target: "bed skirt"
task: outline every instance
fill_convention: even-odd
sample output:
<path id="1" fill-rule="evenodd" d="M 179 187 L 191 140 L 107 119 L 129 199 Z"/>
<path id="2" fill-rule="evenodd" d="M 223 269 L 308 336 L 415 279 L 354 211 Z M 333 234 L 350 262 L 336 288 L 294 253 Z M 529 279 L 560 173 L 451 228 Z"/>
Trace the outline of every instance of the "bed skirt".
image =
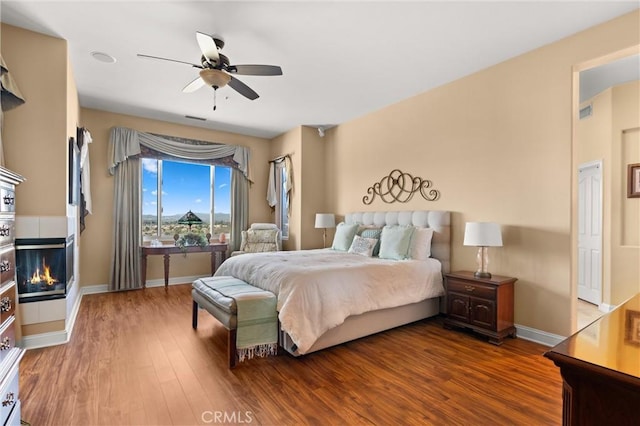
<path id="1" fill-rule="evenodd" d="M 373 334 L 440 314 L 440 296 L 412 304 L 391 308 L 373 311 L 347 318 L 343 324 L 324 333 L 311 347 L 305 354 L 310 353 L 333 346 Z M 280 344 L 286 351 L 295 356 L 301 356 L 294 343 L 287 333 L 280 330 Z"/>

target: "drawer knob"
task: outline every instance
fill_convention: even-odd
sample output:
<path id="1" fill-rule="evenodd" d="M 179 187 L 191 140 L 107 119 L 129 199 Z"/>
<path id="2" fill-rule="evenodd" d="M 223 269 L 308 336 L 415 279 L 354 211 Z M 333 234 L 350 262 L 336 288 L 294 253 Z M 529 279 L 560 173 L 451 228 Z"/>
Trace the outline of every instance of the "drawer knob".
<path id="1" fill-rule="evenodd" d="M 474 286 L 466 285 L 465 287 L 466 291 L 467 291 L 471 292 L 475 290 L 475 287 Z"/>
<path id="2" fill-rule="evenodd" d="M 15 203 L 15 199 L 13 196 L 7 195 L 3 197 L 3 201 L 5 205 L 14 205 Z"/>
<path id="3" fill-rule="evenodd" d="M 0 343 L 0 351 L 2 351 L 7 350 L 12 348 L 11 340 L 10 337 L 6 336 Z"/>
<path id="4" fill-rule="evenodd" d="M 15 396 L 13 392 L 8 392 L 4 400 L 2 401 L 2 405 L 3 407 L 8 406 L 15 404 Z"/>
<path id="5" fill-rule="evenodd" d="M 1 299 L 0 300 L 0 311 L 3 312 L 7 312 L 11 310 L 12 308 L 12 300 L 10 297 L 6 296 Z"/>
<path id="6" fill-rule="evenodd" d="M 0 228 L 0 237 L 6 237 L 11 235 L 11 228 L 7 225 L 2 225 Z"/>
<path id="7" fill-rule="evenodd" d="M 2 273 L 7 272 L 11 270 L 11 263 L 7 260 L 2 260 L 4 261 L 0 262 L 0 273 Z"/>

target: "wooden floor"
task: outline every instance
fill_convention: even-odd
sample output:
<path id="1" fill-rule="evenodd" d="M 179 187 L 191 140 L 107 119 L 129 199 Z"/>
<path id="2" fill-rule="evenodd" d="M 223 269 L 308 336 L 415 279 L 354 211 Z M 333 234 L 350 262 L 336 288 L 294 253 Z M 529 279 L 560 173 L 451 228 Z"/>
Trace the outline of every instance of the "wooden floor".
<path id="1" fill-rule="evenodd" d="M 270 425 L 376 425 L 405 424 L 464 425 L 549 425 L 561 423 L 561 379 L 558 369 L 542 355 L 547 348 L 521 339 L 507 339 L 500 348 L 470 334 L 442 329 L 439 318 L 423 321 L 299 358 L 286 355 L 244 362 L 231 372 L 226 366 L 226 332 L 206 311 L 200 311 L 198 331 L 191 329 L 191 285 L 170 286 L 167 294 L 163 288 L 84 296 L 71 340 L 67 345 L 27 351 L 20 367 L 20 392 L 23 419 L 33 425 L 241 424 Z"/>

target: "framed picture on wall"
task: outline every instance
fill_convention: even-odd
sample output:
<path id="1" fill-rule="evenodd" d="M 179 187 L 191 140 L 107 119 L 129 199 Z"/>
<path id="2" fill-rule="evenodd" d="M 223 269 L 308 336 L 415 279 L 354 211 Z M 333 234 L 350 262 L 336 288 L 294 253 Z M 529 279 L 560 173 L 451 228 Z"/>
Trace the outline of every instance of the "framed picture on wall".
<path id="1" fill-rule="evenodd" d="M 640 311 L 630 310 L 626 310 L 625 315 L 625 337 L 624 342 L 636 346 L 640 346 Z"/>
<path id="2" fill-rule="evenodd" d="M 73 137 L 70 137 L 68 143 L 68 159 L 69 163 L 68 176 L 68 192 L 69 196 L 68 203 L 72 205 L 77 205 L 79 196 L 80 174 L 80 153 Z"/>
<path id="3" fill-rule="evenodd" d="M 628 164 L 628 180 L 627 184 L 628 186 L 627 197 L 630 198 L 640 197 L 640 163 L 633 164 Z"/>

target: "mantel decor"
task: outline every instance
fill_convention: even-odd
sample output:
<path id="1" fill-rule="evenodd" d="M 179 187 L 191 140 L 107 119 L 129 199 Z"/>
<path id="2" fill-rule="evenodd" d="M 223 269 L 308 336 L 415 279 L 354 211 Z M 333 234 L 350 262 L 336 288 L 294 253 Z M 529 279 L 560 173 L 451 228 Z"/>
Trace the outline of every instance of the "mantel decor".
<path id="1" fill-rule="evenodd" d="M 393 169 L 388 176 L 384 176 L 380 181 L 375 183 L 367 189 L 367 193 L 362 200 L 365 205 L 370 205 L 378 195 L 384 203 L 392 203 L 396 202 L 405 203 L 411 200 L 416 191 L 427 201 L 434 201 L 438 199 L 440 195 L 439 191 L 431 188 L 432 182 L 420 177 L 415 177 L 408 173 L 405 173 L 398 169 Z"/>

